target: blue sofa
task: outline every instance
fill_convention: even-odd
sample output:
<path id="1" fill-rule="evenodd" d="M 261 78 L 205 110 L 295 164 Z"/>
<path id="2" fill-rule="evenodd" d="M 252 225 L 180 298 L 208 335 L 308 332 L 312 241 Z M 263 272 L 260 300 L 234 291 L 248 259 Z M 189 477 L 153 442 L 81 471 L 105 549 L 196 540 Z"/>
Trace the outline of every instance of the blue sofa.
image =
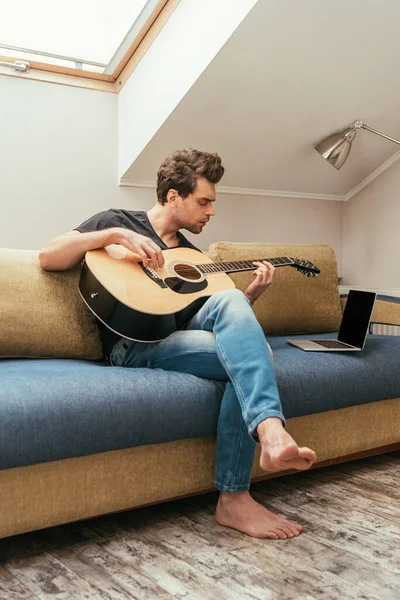
<path id="1" fill-rule="evenodd" d="M 77 270 L 67 274 L 43 274 L 37 264 L 37 253 L 0 251 L 4 269 L 12 262 L 13 274 L 18 263 L 24 276 L 10 286 L 10 267 L 6 284 L 2 286 L 0 326 L 9 332 L 0 339 L 0 483 L 0 537 L 206 491 L 212 488 L 216 429 L 223 384 L 179 373 L 145 369 L 126 369 L 109 366 L 98 352 L 99 339 L 94 322 L 76 293 Z M 301 445 L 307 445 L 317 450 L 318 466 L 400 448 L 400 336 L 370 336 L 362 353 L 306 353 L 286 343 L 288 336 L 309 337 L 307 321 L 303 315 L 298 323 L 289 322 L 287 327 L 304 333 L 273 332 L 267 337 L 273 352 L 277 379 L 289 431 Z M 93 344 L 82 351 L 81 341 L 62 349 L 66 356 L 46 357 L 52 347 L 62 348 L 69 328 L 92 332 Z M 400 302 L 398 298 L 379 297 L 374 320 L 399 323 Z M 303 253 L 336 275 L 336 264 L 332 250 L 318 246 L 304 246 Z M 311 318 L 326 320 L 321 333 L 312 332 L 314 337 L 336 336 L 325 329 L 337 322 L 340 300 L 334 280 L 333 309 Z M 237 260 L 238 251 L 249 257 L 250 248 L 215 245 L 209 251 L 216 259 Z M 25 281 L 30 277 L 41 299 L 40 304 L 21 309 Z M 53 303 L 58 307 L 66 289 L 73 289 L 71 307 L 65 299 L 63 318 L 54 319 Z M 304 302 L 315 308 L 318 298 L 333 283 L 324 281 Z M 272 476 L 261 471 L 256 459 L 253 474 L 254 480 Z M 282 303 L 283 288 L 277 289 L 271 303 Z M 70 323 L 72 313 L 79 327 Z M 267 315 L 267 321 L 273 330 L 272 318 Z M 281 255 L 280 248 L 275 248 L 275 256 Z M 235 281 L 239 288 L 247 282 Z M 298 289 L 295 298 L 303 297 Z M 37 327 L 42 327 L 41 340 Z"/>

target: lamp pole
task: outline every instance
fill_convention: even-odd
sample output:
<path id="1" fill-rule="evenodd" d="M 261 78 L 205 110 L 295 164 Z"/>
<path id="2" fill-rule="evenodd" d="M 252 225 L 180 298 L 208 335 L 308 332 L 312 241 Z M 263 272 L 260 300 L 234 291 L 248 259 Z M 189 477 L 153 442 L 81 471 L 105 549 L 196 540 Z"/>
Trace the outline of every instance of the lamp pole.
<path id="1" fill-rule="evenodd" d="M 371 128 L 364 123 L 360 120 L 356 120 L 353 125 L 356 129 L 362 128 L 367 130 L 371 132 L 397 144 L 400 145 L 400 141 L 397 140 L 372 128 Z"/>

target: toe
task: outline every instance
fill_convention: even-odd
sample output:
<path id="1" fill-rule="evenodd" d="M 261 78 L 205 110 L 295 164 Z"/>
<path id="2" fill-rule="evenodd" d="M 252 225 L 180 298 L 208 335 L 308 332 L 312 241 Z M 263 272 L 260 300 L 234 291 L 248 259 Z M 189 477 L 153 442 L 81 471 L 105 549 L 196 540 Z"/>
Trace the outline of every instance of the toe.
<path id="1" fill-rule="evenodd" d="M 290 524 L 285 524 L 281 526 L 282 530 L 286 533 L 287 537 L 291 537 L 290 538 L 294 537 L 294 528 L 291 527 Z"/>
<path id="2" fill-rule="evenodd" d="M 305 470 L 309 469 L 312 465 L 312 461 L 308 459 L 302 458 L 298 458 L 294 459 L 285 461 L 281 464 L 284 464 L 286 469 Z"/>
<path id="3" fill-rule="evenodd" d="M 313 462 L 316 460 L 316 455 L 314 451 L 309 448 L 305 447 L 302 447 L 298 449 L 298 456 L 302 458 L 310 461 Z"/>
<path id="4" fill-rule="evenodd" d="M 299 465 L 298 470 L 306 470 L 313 466 L 314 460 L 307 459 L 303 459 L 302 461 L 302 465 Z"/>
<path id="5" fill-rule="evenodd" d="M 300 529 L 296 527 L 291 527 L 290 530 L 292 532 L 293 536 L 297 536 L 301 533 L 301 529 Z"/>
<path id="6" fill-rule="evenodd" d="M 283 517 L 282 516 L 282 521 L 279 525 L 284 528 L 285 531 L 291 532 L 294 536 L 298 536 L 304 528 L 301 525 L 291 521 Z"/>
<path id="7" fill-rule="evenodd" d="M 283 528 L 278 527 L 274 527 L 274 531 L 275 531 L 279 538 L 280 539 L 287 539 L 287 534 Z"/>
<path id="8" fill-rule="evenodd" d="M 296 529 L 300 535 L 300 532 L 301 534 L 303 530 L 303 526 L 299 524 L 296 524 Z"/>
<path id="9" fill-rule="evenodd" d="M 294 537 L 294 534 L 290 531 L 286 531 L 287 538 L 291 538 L 290 539 Z"/>
<path id="10" fill-rule="evenodd" d="M 295 442 L 292 442 L 288 444 L 281 450 L 279 457 L 280 460 L 289 461 L 295 459 L 299 456 L 299 450 Z"/>

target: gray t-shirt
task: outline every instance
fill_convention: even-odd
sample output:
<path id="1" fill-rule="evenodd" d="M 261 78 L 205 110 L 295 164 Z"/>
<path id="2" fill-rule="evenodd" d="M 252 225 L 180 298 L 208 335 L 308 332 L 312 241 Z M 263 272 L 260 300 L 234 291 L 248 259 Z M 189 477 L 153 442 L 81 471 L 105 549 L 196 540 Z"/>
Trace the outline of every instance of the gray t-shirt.
<path id="1" fill-rule="evenodd" d="M 114 227 L 123 227 L 150 238 L 164 251 L 169 248 L 159 237 L 151 225 L 149 220 L 145 211 L 132 211 L 124 209 L 108 209 L 110 210 L 100 212 L 92 216 L 74 229 L 82 233 L 102 230 Z M 112 331 L 99 320 L 97 320 L 103 344 L 105 354 L 108 360 L 113 347 L 122 337 Z M 179 232 L 177 232 L 180 247 L 187 247 L 200 251 Z"/>

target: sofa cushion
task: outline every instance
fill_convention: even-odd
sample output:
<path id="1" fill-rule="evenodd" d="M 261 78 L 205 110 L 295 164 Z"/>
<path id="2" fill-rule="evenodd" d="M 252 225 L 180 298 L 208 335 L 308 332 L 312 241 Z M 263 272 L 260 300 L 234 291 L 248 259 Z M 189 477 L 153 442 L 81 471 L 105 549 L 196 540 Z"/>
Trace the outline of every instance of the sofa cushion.
<path id="1" fill-rule="evenodd" d="M 306 352 L 287 343 L 286 339 L 307 339 L 311 337 L 305 334 L 293 336 L 272 336 L 267 338 L 274 353 L 275 369 L 284 412 L 287 418 L 304 416 L 310 414 L 349 407 L 387 399 L 400 398 L 400 371 L 398 367 L 400 354 L 400 336 L 368 335 L 363 352 Z M 337 333 L 312 334 L 312 339 L 337 338 Z"/>
<path id="2" fill-rule="evenodd" d="M 103 354 L 99 331 L 94 317 L 81 299 L 78 290 L 80 267 L 62 272 L 45 272 L 39 266 L 38 251 L 0 249 L 0 357 L 59 357 L 98 360 L 102 358 Z"/>
<path id="3" fill-rule="evenodd" d="M 192 375 L 147 368 L 131 369 L 111 366 L 107 363 L 72 360 L 0 360 L 0 469 L 93 454 L 106 451 L 214 434 L 224 384 L 198 378 Z"/>
<path id="4" fill-rule="evenodd" d="M 70 360 L 1 360 L 0 368 L 0 469 L 28 465 L 126 448 L 183 439 L 215 435 L 223 384 L 184 374 L 154 369 L 126 369 L 98 363 Z M 400 349 L 400 336 L 369 336 L 364 352 L 344 353 L 306 353 L 287 344 L 285 337 L 270 337 L 269 341 L 274 353 L 275 369 L 285 417 L 292 418 L 387 399 L 400 397 L 400 370 L 397 365 Z"/>
<path id="5" fill-rule="evenodd" d="M 274 284 L 254 303 L 254 311 L 265 333 L 269 334 L 335 331 L 339 329 L 342 315 L 341 305 L 337 282 L 337 268 L 335 255 L 333 249 L 326 245 L 308 245 L 241 243 L 218 242 L 209 247 L 209 256 L 215 261 L 238 261 L 285 256 L 307 260 L 315 264 L 322 271 L 316 279 L 306 277 L 293 268 L 277 268 Z M 243 291 L 253 280 L 252 271 L 230 274 L 236 286 Z"/>

